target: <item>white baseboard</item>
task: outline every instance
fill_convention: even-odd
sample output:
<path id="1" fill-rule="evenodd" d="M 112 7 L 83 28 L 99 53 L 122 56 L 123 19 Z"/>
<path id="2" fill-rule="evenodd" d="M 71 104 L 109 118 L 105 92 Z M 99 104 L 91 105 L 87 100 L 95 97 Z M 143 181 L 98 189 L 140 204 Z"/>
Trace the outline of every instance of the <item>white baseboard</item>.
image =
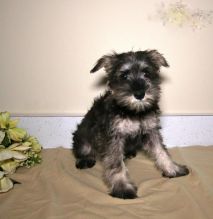
<path id="1" fill-rule="evenodd" d="M 182 146 L 199 145 L 207 146 L 208 145 L 213 145 L 213 116 L 161 116 L 162 133 L 166 147 Z M 72 148 L 72 132 L 76 129 L 76 125 L 81 121 L 82 117 L 29 117 L 21 116 L 19 117 L 13 117 L 15 118 L 19 118 L 18 126 L 26 129 L 29 134 L 36 136 L 44 148 L 50 148 L 62 146 L 66 148 Z"/>

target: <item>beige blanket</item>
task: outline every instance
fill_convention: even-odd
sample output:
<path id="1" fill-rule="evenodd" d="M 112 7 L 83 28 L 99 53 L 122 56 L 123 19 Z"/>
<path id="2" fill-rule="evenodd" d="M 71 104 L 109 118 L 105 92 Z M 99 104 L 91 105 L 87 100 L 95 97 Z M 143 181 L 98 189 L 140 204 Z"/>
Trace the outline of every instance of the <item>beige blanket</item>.
<path id="1" fill-rule="evenodd" d="M 138 154 L 136 158 L 129 160 L 127 164 L 131 178 L 135 182 L 138 187 L 138 194 L 139 198 L 132 200 L 124 200 L 113 198 L 107 194 L 107 188 L 102 179 L 102 168 L 99 162 L 92 169 L 82 170 L 75 169 L 74 159 L 70 150 L 61 148 L 43 150 L 43 163 L 31 169 L 21 168 L 12 177 L 23 184 L 16 184 L 13 190 L 0 195 L 0 219 L 7 219 L 91 219 L 102 218 L 129 219 L 133 218 L 158 219 L 213 219 L 213 147 L 195 147 L 175 148 L 170 150 L 173 157 L 177 162 L 185 164 L 190 167 L 192 172 L 189 176 L 171 179 L 161 177 L 161 173 L 157 171 L 151 161 L 141 154 Z"/>

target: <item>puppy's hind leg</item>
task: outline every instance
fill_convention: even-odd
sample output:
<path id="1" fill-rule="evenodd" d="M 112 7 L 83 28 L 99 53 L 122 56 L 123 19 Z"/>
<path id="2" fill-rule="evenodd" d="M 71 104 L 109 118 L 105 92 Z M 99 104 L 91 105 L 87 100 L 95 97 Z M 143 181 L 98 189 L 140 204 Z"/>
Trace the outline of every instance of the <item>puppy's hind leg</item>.
<path id="1" fill-rule="evenodd" d="M 95 153 L 90 144 L 85 141 L 79 140 L 80 139 L 78 136 L 74 135 L 73 142 L 73 153 L 76 159 L 76 168 L 80 169 L 84 169 L 93 167 L 94 166 L 96 162 L 95 157 Z"/>

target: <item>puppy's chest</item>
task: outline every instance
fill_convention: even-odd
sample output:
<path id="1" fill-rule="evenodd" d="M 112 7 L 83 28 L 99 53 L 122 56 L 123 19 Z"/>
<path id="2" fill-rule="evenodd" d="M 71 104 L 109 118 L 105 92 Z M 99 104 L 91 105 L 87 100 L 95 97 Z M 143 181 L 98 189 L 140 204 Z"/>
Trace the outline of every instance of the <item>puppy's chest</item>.
<path id="1" fill-rule="evenodd" d="M 146 117 L 141 119 L 133 119 L 117 117 L 114 121 L 113 124 L 113 129 L 118 133 L 125 135 L 132 135 L 140 133 L 145 133 L 152 129 L 156 128 L 158 124 L 157 123 L 157 119 L 155 118 Z"/>

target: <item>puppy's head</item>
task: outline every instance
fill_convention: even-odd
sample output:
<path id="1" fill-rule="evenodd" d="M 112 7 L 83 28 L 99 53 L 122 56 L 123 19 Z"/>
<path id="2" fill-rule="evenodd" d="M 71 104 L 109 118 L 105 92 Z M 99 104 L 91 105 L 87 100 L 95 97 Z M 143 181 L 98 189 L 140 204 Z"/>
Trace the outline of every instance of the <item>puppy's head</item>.
<path id="1" fill-rule="evenodd" d="M 151 107 L 159 101 L 160 93 L 160 86 L 161 80 L 159 72 L 161 66 L 167 67 L 169 66 L 166 60 L 158 51 L 154 50 L 145 50 L 147 51 L 142 51 L 123 53 L 119 54 L 115 53 L 101 57 L 91 71 L 93 73 L 104 67 L 107 74 L 108 84 L 113 96 L 117 103 L 130 109 L 138 111 L 143 111 Z"/>

